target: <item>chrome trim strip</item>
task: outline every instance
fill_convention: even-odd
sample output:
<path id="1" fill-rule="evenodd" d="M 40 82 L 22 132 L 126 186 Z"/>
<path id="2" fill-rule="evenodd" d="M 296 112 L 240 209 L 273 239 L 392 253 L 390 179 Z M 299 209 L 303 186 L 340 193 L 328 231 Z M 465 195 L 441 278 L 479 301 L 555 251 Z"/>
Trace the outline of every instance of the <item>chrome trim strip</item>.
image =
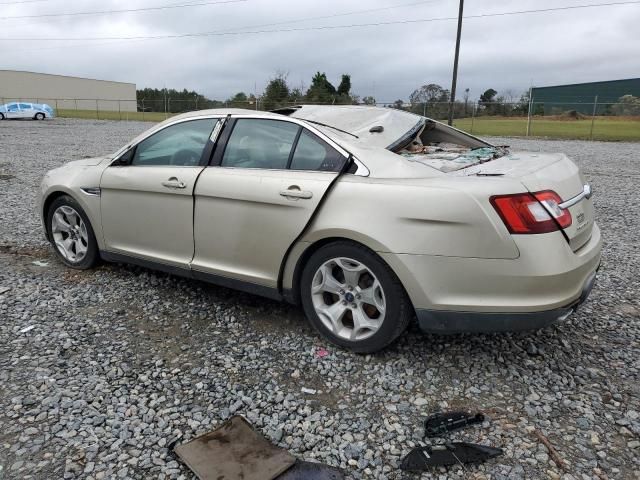
<path id="1" fill-rule="evenodd" d="M 589 184 L 583 186 L 583 191 L 576 196 L 566 201 L 559 204 L 560 209 L 567 209 L 583 200 L 584 198 L 589 199 L 592 195 L 592 190 Z"/>
<path id="2" fill-rule="evenodd" d="M 89 196 L 99 196 L 101 195 L 101 191 L 99 187 L 81 187 L 81 191 L 85 194 Z"/>

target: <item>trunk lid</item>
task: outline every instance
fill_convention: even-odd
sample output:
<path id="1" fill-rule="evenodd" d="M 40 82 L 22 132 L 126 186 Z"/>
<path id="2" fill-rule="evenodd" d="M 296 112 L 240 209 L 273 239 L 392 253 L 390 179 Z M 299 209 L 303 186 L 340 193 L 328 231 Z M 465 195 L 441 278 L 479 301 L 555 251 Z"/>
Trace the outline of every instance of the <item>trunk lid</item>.
<path id="1" fill-rule="evenodd" d="M 517 179 L 531 192 L 538 192 L 546 190 L 552 190 L 560 196 L 563 202 L 575 199 L 583 194 L 584 188 L 587 183 L 579 169 L 566 155 L 557 153 L 546 153 L 514 152 L 494 160 L 459 171 L 453 173 L 461 175 L 489 176 L 496 177 L 502 176 Z M 565 207 L 571 212 L 572 224 L 563 230 L 573 251 L 577 250 L 585 244 L 591 236 L 595 217 L 592 200 L 587 195 L 580 198 L 575 204 Z"/>

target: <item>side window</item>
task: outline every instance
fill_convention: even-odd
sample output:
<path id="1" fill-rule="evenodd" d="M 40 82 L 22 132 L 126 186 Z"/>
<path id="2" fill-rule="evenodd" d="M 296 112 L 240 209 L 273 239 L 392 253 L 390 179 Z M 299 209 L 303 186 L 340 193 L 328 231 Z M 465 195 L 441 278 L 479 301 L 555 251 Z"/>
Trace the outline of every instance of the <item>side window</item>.
<path id="1" fill-rule="evenodd" d="M 31 104 L 20 103 L 19 106 L 21 110 L 28 110 L 32 109 L 32 108 Z"/>
<path id="2" fill-rule="evenodd" d="M 293 170 L 303 170 L 326 171 L 337 172 L 341 170 L 346 159 L 338 152 L 316 136 L 306 130 L 303 130 L 297 144 L 290 168 Z"/>
<path id="3" fill-rule="evenodd" d="M 7 106 L 7 111 L 10 112 L 17 112 L 18 110 L 18 104 L 16 103 L 12 103 Z"/>
<path id="4" fill-rule="evenodd" d="M 138 166 L 195 166 L 199 165 L 203 151 L 218 119 L 202 119 L 183 122 L 167 127 L 144 140 L 136 146 L 131 165 Z"/>
<path id="5" fill-rule="evenodd" d="M 251 119 L 238 119 L 225 148 L 221 164 L 224 167 L 275 169 L 286 169 L 291 150 L 300 127 L 290 122 L 275 120 Z"/>

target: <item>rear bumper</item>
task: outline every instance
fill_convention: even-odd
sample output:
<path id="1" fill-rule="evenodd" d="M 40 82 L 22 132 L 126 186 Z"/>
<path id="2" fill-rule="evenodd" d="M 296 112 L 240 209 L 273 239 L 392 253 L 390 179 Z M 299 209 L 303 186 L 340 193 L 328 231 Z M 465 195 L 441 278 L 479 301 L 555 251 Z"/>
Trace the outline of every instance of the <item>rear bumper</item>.
<path id="1" fill-rule="evenodd" d="M 575 301 L 566 306 L 549 310 L 537 312 L 515 312 L 503 313 L 441 311 L 443 310 L 416 309 L 416 314 L 421 330 L 428 333 L 449 334 L 466 332 L 471 333 L 481 333 L 534 330 L 543 328 L 559 321 L 563 321 L 576 310 L 581 304 L 585 302 L 594 286 L 597 272 L 593 272 L 583 287 L 580 297 Z"/>

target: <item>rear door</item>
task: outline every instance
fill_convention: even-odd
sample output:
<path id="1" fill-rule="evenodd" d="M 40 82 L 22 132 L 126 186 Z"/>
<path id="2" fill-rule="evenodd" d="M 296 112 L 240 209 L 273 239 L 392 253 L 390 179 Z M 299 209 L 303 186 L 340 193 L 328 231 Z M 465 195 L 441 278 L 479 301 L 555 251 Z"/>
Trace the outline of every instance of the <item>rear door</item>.
<path id="1" fill-rule="evenodd" d="M 20 115 L 19 113 L 20 118 L 32 118 L 34 117 L 36 112 L 33 108 L 32 104 L 24 103 L 19 103 L 19 105 Z"/>
<path id="2" fill-rule="evenodd" d="M 276 287 L 282 259 L 290 246 L 305 228 L 333 180 L 337 177 L 347 160 L 347 153 L 295 121 L 247 117 L 233 120 L 225 133 L 225 144 L 216 149 L 213 165 L 206 168 L 201 175 L 195 189 L 194 235 L 195 243 L 195 255 L 191 267 L 196 271 L 228 277 L 268 287 Z"/>
<path id="3" fill-rule="evenodd" d="M 218 122 L 218 118 L 192 119 L 169 125 L 143 140 L 104 170 L 101 180 L 101 211 L 105 248 L 110 251 L 187 269 L 193 256 L 193 192 L 196 181 L 211 153 L 214 127 Z"/>

